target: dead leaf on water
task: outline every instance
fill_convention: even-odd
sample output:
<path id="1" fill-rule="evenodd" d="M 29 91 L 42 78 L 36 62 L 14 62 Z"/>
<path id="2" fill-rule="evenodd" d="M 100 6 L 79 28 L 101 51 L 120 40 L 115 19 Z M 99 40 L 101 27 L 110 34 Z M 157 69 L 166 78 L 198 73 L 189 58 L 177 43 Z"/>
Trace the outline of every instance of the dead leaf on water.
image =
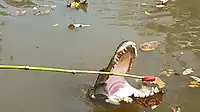
<path id="1" fill-rule="evenodd" d="M 146 10 L 145 13 L 147 15 L 151 15 L 150 10 Z"/>
<path id="2" fill-rule="evenodd" d="M 151 51 L 156 49 L 161 43 L 162 42 L 154 41 L 148 41 L 150 42 L 146 42 L 142 44 L 140 44 L 140 49 L 144 51 Z"/>
<path id="3" fill-rule="evenodd" d="M 156 77 L 155 81 L 151 82 L 154 84 L 157 84 L 159 88 L 164 88 L 166 84 L 166 83 L 162 81 L 159 77 Z"/>
<path id="4" fill-rule="evenodd" d="M 196 81 L 190 81 L 190 84 L 188 86 L 192 88 L 195 88 L 200 87 L 200 83 Z"/>
<path id="5" fill-rule="evenodd" d="M 159 76 L 165 76 L 169 77 L 175 75 L 180 75 L 180 74 L 176 72 L 172 69 L 167 69 L 169 70 L 165 70 L 159 73 Z"/>

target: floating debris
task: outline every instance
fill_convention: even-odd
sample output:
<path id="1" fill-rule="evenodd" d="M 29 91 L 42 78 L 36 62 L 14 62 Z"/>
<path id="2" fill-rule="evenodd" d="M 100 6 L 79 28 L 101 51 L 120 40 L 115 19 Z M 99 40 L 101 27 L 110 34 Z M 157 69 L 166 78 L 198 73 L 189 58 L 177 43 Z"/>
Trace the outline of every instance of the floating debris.
<path id="1" fill-rule="evenodd" d="M 171 106 L 172 111 L 175 112 L 181 112 L 181 108 L 179 107 L 173 107 Z"/>
<path id="2" fill-rule="evenodd" d="M 149 9 L 145 11 L 146 16 L 147 15 L 151 15 L 150 10 Z"/>
<path id="3" fill-rule="evenodd" d="M 196 81 L 190 81 L 189 83 L 191 84 L 187 85 L 192 88 L 196 88 L 200 87 L 200 83 Z"/>
<path id="4" fill-rule="evenodd" d="M 194 72 L 192 68 L 188 68 L 184 70 L 182 74 L 184 75 L 188 75 Z"/>
<path id="5" fill-rule="evenodd" d="M 82 2 L 79 0 L 71 0 L 67 1 L 67 7 L 73 8 L 77 8 L 75 9 L 83 7 L 81 8 L 83 8 L 87 7 L 88 3 L 87 4 L 87 0 L 82 1 Z"/>
<path id="6" fill-rule="evenodd" d="M 32 10 L 35 11 L 39 9 L 37 7 L 33 7 Z"/>
<path id="7" fill-rule="evenodd" d="M 24 10 L 17 10 L 16 12 L 16 16 L 20 16 L 24 15 L 27 11 L 26 9 Z"/>
<path id="8" fill-rule="evenodd" d="M 159 88 L 164 88 L 166 85 L 166 83 L 162 81 L 159 77 L 156 77 L 155 81 L 154 81 L 150 83 L 157 84 Z"/>
<path id="9" fill-rule="evenodd" d="M 59 24 L 55 24 L 52 26 L 56 27 L 59 27 Z"/>
<path id="10" fill-rule="evenodd" d="M 85 27 L 89 27 L 91 25 L 79 24 L 71 24 L 67 27 L 70 29 L 79 28 Z"/>
<path id="11" fill-rule="evenodd" d="M 151 51 L 156 49 L 161 43 L 157 41 L 149 41 L 151 42 L 146 42 L 142 44 L 140 44 L 140 49 L 144 51 Z"/>
<path id="12" fill-rule="evenodd" d="M 52 5 L 50 6 L 52 11 L 53 10 L 56 8 L 56 5 Z"/>
<path id="13" fill-rule="evenodd" d="M 200 78 L 199 78 L 196 76 L 191 76 L 189 77 L 193 80 L 191 81 L 190 81 L 188 86 L 192 88 L 196 88 L 200 87 Z"/>
<path id="14" fill-rule="evenodd" d="M 200 83 L 200 78 L 199 78 L 195 76 L 190 76 L 190 78 L 191 78 L 195 81 Z"/>
<path id="15" fill-rule="evenodd" d="M 43 15 L 47 14 L 51 12 L 51 10 L 41 10 L 36 13 L 34 14 L 37 15 Z"/>
<path id="16" fill-rule="evenodd" d="M 165 5 L 156 5 L 157 8 L 161 8 L 165 7 Z"/>
<path id="17" fill-rule="evenodd" d="M 169 70 L 165 70 L 159 73 L 159 76 L 164 76 L 162 75 L 169 77 L 173 75 L 182 75 L 176 72 L 172 69 L 167 69 Z"/>

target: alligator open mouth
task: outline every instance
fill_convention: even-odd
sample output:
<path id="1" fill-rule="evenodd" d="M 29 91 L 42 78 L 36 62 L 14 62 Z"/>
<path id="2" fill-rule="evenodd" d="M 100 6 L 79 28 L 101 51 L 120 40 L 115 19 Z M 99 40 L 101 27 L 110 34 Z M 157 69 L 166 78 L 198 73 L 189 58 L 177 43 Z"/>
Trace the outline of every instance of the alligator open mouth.
<path id="1" fill-rule="evenodd" d="M 138 103 L 144 106 L 149 107 L 157 106 L 161 101 L 162 99 L 162 92 L 156 87 L 144 85 L 142 87 L 136 87 L 136 84 L 134 87 L 131 85 L 129 83 L 124 77 L 120 76 L 110 76 L 102 74 L 99 74 L 98 76 L 92 92 L 89 93 L 90 98 L 97 101 L 101 102 L 105 102 L 116 105 L 119 105 L 121 101 L 126 101 L 124 102 L 130 103 L 134 100 Z M 102 71 L 108 71 L 120 73 L 126 73 L 130 71 L 132 64 L 133 58 L 137 57 L 137 53 L 136 44 L 132 41 L 123 41 L 117 48 L 114 55 L 110 61 L 107 67 L 101 70 Z M 155 97 L 157 93 L 158 97 Z"/>

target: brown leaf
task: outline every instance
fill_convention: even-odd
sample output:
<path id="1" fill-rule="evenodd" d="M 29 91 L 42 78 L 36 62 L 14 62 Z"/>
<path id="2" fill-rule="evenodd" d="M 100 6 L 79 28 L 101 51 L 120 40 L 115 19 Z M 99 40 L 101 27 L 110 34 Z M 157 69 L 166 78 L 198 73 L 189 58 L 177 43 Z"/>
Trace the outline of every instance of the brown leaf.
<path id="1" fill-rule="evenodd" d="M 155 81 L 151 82 L 154 84 L 157 84 L 159 88 L 164 88 L 166 84 L 166 83 L 162 81 L 159 77 L 156 77 Z"/>

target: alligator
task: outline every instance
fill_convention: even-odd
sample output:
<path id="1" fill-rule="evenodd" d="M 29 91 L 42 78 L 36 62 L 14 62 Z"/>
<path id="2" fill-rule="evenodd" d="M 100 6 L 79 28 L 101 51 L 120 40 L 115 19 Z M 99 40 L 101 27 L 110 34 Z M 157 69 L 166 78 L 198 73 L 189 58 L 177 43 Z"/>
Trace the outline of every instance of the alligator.
<path id="1" fill-rule="evenodd" d="M 122 76 L 118 76 L 102 74 L 98 74 L 98 76 L 94 85 L 89 90 L 88 88 L 87 96 L 92 102 L 103 107 L 118 106 L 124 103 L 129 104 L 134 104 L 132 103 L 138 104 L 145 107 L 149 107 L 153 109 L 157 107 L 161 102 L 163 98 L 165 91 L 164 91 L 156 85 L 151 84 L 153 83 L 146 82 L 142 80 L 138 82 L 142 82 L 139 84 L 135 79 L 136 84 L 132 85 L 128 82 L 126 78 Z M 121 43 L 120 44 L 117 48 L 107 67 L 100 70 L 98 71 L 108 72 L 127 73 L 131 70 L 133 60 L 137 57 L 137 50 L 136 45 L 133 41 L 127 40 L 126 40 Z M 141 85 L 138 87 L 136 86 Z"/>

